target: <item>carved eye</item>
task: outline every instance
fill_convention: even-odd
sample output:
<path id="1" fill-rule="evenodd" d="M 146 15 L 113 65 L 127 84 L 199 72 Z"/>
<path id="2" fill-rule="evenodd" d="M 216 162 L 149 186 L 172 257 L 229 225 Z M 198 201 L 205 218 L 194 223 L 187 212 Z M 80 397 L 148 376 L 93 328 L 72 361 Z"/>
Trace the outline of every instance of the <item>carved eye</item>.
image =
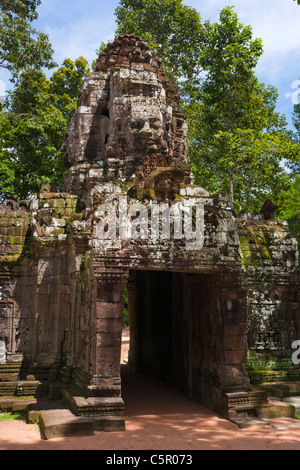
<path id="1" fill-rule="evenodd" d="M 158 119 L 150 119 L 150 124 L 153 129 L 157 129 L 161 128 L 161 121 Z"/>
<path id="2" fill-rule="evenodd" d="M 130 126 L 132 129 L 136 129 L 139 130 L 143 128 L 144 124 L 144 122 L 142 121 L 138 121 L 134 120 L 130 122 Z"/>

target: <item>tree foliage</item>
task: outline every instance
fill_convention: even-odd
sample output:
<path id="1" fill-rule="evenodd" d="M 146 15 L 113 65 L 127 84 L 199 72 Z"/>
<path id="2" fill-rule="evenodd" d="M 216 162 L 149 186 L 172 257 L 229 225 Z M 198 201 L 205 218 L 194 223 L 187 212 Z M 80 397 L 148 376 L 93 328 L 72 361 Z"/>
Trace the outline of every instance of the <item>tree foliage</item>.
<path id="1" fill-rule="evenodd" d="M 42 0 L 0 0 L 0 67 L 8 70 L 12 75 L 12 80 L 15 81 L 22 71 L 29 67 L 40 68 L 46 67 L 51 68 L 56 65 L 52 59 L 53 51 L 47 35 L 45 33 L 36 31 L 31 24 L 38 17 L 37 8 L 40 4 Z"/>
<path id="2" fill-rule="evenodd" d="M 209 29 L 206 43 L 200 60 L 206 72 L 206 77 L 198 91 L 197 99 L 185 105 L 190 118 L 190 153 L 197 182 L 212 190 L 224 191 L 229 195 L 231 207 L 238 211 L 242 209 L 258 210 L 266 198 L 278 199 L 282 190 L 287 188 L 289 181 L 282 164 L 285 159 L 294 160 L 299 153 L 299 146 L 293 144 L 285 128 L 286 124 L 284 117 L 276 112 L 277 91 L 273 87 L 260 84 L 255 75 L 255 67 L 263 51 L 261 40 L 252 38 L 251 28 L 242 25 L 231 7 L 225 7 L 220 14 L 220 20 Z"/>
<path id="3" fill-rule="evenodd" d="M 183 4 L 182 0 L 121 0 L 116 10 L 117 24 L 116 34 L 132 33 L 141 36 L 163 60 L 164 66 L 171 79 L 176 80 L 181 90 L 182 106 L 189 118 L 190 155 L 196 182 L 212 192 L 225 191 L 228 195 L 233 209 L 258 210 L 266 198 L 270 198 L 280 205 L 281 214 L 285 213 L 286 198 L 294 186 L 292 176 L 299 173 L 300 119 L 300 105 L 295 105 L 293 117 L 296 131 L 293 135 L 287 132 L 285 119 L 276 110 L 277 92 L 274 87 L 259 83 L 255 75 L 255 67 L 263 52 L 261 39 L 253 39 L 251 27 L 242 25 L 231 7 L 221 9 L 219 22 L 212 24 L 208 21 L 203 22 L 199 13 L 194 9 Z M 69 114 L 75 106 L 83 76 L 90 71 L 87 62 L 82 56 L 74 62 L 67 58 L 48 80 L 42 71 L 43 67 L 53 67 L 52 50 L 46 34 L 34 30 L 32 23 L 37 17 L 37 8 L 42 0 L 0 0 L 0 65 L 11 72 L 16 89 L 10 93 L 5 105 L 0 105 L 0 185 L 1 197 L 25 198 L 46 182 L 52 181 L 61 182 L 63 166 L 60 150 Z M 286 171 L 287 166 L 293 171 L 293 175 Z"/>
<path id="4" fill-rule="evenodd" d="M 222 191 L 228 194 L 232 209 L 238 211 L 245 208 L 250 211 L 259 209 L 267 197 L 279 201 L 283 192 L 290 186 L 290 180 L 284 168 L 283 162 L 291 164 L 299 157 L 299 147 L 286 130 L 285 118 L 276 111 L 277 92 L 274 87 L 259 83 L 255 75 L 255 67 L 263 52 L 262 40 L 253 38 L 251 27 L 242 25 L 232 7 L 226 7 L 221 10 L 219 21 L 213 24 L 207 21 L 203 22 L 197 11 L 184 5 L 181 0 L 121 0 L 116 12 L 118 27 L 116 33 L 134 33 L 143 37 L 161 57 L 165 68 L 170 77 L 176 80 L 181 90 L 182 106 L 189 118 L 190 156 L 196 182 L 211 191 Z"/>
<path id="5" fill-rule="evenodd" d="M 60 68 L 53 73 L 50 79 L 50 93 L 52 97 L 53 104 L 59 109 L 65 118 L 67 118 L 74 107 L 75 107 L 79 93 L 80 88 L 83 78 L 90 70 L 87 60 L 83 57 L 79 57 L 75 62 L 68 58 L 62 64 Z"/>
<path id="6" fill-rule="evenodd" d="M 282 201 L 279 211 L 280 209 L 279 215 L 281 219 L 288 221 L 289 229 L 297 236 L 300 251 L 300 176 L 296 175 L 289 188 L 283 193 L 282 197 Z"/>
<path id="7" fill-rule="evenodd" d="M 292 119 L 295 130 L 290 132 L 291 137 L 294 142 L 300 144 L 300 103 L 296 103 L 298 104 L 294 104 L 294 107 L 292 115 Z M 289 168 L 294 175 L 300 175 L 300 158 L 298 159 L 288 163 Z"/>
<path id="8" fill-rule="evenodd" d="M 39 190 L 42 184 L 50 182 L 62 183 L 62 179 L 64 167 L 62 155 L 60 151 L 67 125 L 69 113 L 75 107 L 82 79 L 89 70 L 86 59 L 80 58 L 74 62 L 69 59 L 65 60 L 62 66 L 48 80 L 43 72 L 38 69 L 27 69 L 19 77 L 17 86 L 10 94 L 5 107 L 0 116 L 0 190 L 1 198 L 25 198 L 29 195 Z"/>
<path id="9" fill-rule="evenodd" d="M 14 84 L 14 89 L 9 92 L 5 103 L 2 103 L 0 110 L 0 198 L 25 198 L 30 194 L 38 190 L 42 184 L 49 182 L 62 182 L 63 169 L 63 160 L 60 150 L 67 124 L 69 114 L 75 106 L 83 76 L 90 71 L 87 62 L 82 56 L 74 62 L 67 58 L 60 68 L 56 70 L 48 81 L 42 69 L 57 66 L 52 59 L 53 51 L 47 35 L 34 29 L 31 23 L 38 18 L 37 7 L 41 4 L 41 0 L 0 0 L 0 67 L 7 69 L 11 74 L 11 80 Z"/>
<path id="10" fill-rule="evenodd" d="M 61 145 L 65 123 L 63 115 L 52 103 L 50 93 L 50 83 L 41 71 L 29 69 L 20 76 L 18 87 L 11 93 L 7 111 L 0 116 L 2 144 L 0 151 L 1 164 L 0 169 L 0 189 L 2 197 L 25 198 L 31 193 L 37 191 L 43 183 L 54 181 L 60 182 L 58 175 L 62 175 L 62 167 L 59 149 Z"/>
<path id="11" fill-rule="evenodd" d="M 121 0 L 116 10 L 117 26 L 116 34 L 135 34 L 143 38 L 160 57 L 169 76 L 183 84 L 183 82 L 191 79 L 195 80 L 200 71 L 198 68 L 201 49 L 205 36 L 205 25 L 203 25 L 200 15 L 194 8 L 184 5 L 181 0 Z"/>

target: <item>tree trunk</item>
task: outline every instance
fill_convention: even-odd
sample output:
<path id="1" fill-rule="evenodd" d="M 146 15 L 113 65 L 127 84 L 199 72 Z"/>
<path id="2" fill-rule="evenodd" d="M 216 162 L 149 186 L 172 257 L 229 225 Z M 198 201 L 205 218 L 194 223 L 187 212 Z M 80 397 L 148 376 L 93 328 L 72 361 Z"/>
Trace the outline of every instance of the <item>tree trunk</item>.
<path id="1" fill-rule="evenodd" d="M 234 209 L 234 197 L 233 192 L 234 194 L 233 179 L 233 173 L 231 170 L 229 175 L 230 181 L 230 205 L 232 212 Z"/>

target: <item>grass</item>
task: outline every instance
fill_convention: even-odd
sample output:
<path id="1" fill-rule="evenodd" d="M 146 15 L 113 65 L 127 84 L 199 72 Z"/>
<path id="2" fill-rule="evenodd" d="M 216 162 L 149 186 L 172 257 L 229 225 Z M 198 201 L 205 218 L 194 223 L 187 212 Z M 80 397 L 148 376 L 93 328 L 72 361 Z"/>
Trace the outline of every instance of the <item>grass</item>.
<path id="1" fill-rule="evenodd" d="M 0 422 L 7 421 L 7 420 L 20 419 L 24 419 L 24 413 L 20 412 L 13 412 L 15 413 L 3 412 L 5 413 L 0 413 Z"/>

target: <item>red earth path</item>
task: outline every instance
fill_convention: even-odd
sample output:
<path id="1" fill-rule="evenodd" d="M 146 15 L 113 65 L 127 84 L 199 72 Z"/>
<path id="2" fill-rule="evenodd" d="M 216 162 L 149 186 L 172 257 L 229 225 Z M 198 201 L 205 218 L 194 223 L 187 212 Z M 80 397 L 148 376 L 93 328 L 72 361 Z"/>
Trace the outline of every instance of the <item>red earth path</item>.
<path id="1" fill-rule="evenodd" d="M 126 431 L 109 433 L 101 432 L 95 432 L 94 436 L 80 437 L 57 438 L 49 440 L 42 440 L 38 426 L 34 424 L 27 424 L 21 420 L 11 420 L 0 422 L 0 450 L 150 450 L 179 450 L 183 451 L 196 450 L 300 450 L 300 421 L 290 418 L 271 420 L 269 425 L 253 427 L 242 429 L 201 405 L 184 397 L 181 393 L 154 379 L 134 374 L 126 364 L 124 359 L 128 348 L 128 339 L 125 335 L 123 339 L 122 367 L 123 398 L 125 402 Z"/>

